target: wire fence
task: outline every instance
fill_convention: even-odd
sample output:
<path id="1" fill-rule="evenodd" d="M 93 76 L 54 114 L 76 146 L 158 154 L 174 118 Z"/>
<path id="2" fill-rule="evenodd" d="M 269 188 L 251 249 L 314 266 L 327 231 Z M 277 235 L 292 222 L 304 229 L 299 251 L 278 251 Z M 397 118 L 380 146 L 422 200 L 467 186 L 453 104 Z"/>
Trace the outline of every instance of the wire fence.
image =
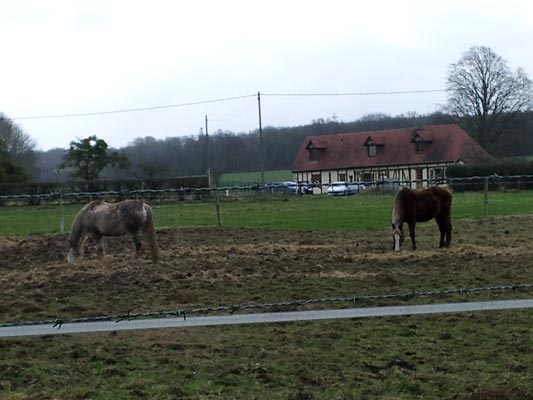
<path id="1" fill-rule="evenodd" d="M 297 182 L 283 182 L 264 184 L 233 185 L 229 186 L 193 188 L 188 187 L 153 189 L 99 191 L 91 192 L 75 192 L 67 193 L 57 192 L 37 194 L 26 194 L 0 195 L 0 206 L 21 205 L 28 204 L 32 205 L 70 203 L 78 203 L 101 199 L 117 201 L 125 199 L 138 198 L 155 201 L 203 201 L 244 196 L 280 195 L 333 194 L 356 194 L 364 191 L 368 192 L 393 191 L 405 186 L 413 188 L 447 184 L 455 191 L 485 191 L 508 190 L 533 190 L 533 175 L 521 175 L 503 176 L 493 175 L 491 176 L 477 176 L 454 178 L 403 180 L 389 179 L 355 182 L 345 184 L 346 189 L 337 190 L 333 189 L 344 185 L 339 183 Z"/>
<path id="2" fill-rule="evenodd" d="M 435 290 L 429 291 L 416 291 L 404 293 L 373 295 L 357 295 L 345 297 L 337 297 L 310 299 L 304 299 L 267 303 L 256 303 L 240 305 L 226 305 L 211 307 L 202 307 L 161 311 L 154 311 L 138 313 L 134 312 L 127 312 L 123 314 L 68 318 L 56 318 L 34 321 L 21 321 L 5 323 L 0 323 L 0 328 L 49 325 L 60 329 L 63 324 L 112 321 L 119 322 L 126 320 L 179 317 L 186 319 L 188 316 L 218 313 L 233 314 L 237 312 L 248 311 L 270 310 L 276 308 L 299 307 L 320 304 L 360 304 L 367 302 L 381 300 L 409 300 L 422 297 L 441 297 L 455 294 L 466 295 L 473 293 L 503 291 L 529 291 L 533 288 L 533 284 L 511 284 L 497 286 Z"/>
<path id="3" fill-rule="evenodd" d="M 74 323 L 131 320 L 135 319 L 180 317 L 185 318 L 191 315 L 218 313 L 252 312 L 268 309 L 309 306 L 323 304 L 350 304 L 384 300 L 409 300 L 413 298 L 458 295 L 467 295 L 471 293 L 502 291 L 531 291 L 533 284 L 509 284 L 509 285 L 469 288 L 448 289 L 428 291 L 415 291 L 404 293 L 369 295 L 357 295 L 345 297 L 335 297 L 293 300 L 267 303 L 258 303 L 188 308 L 163 311 L 135 312 L 130 311 L 123 314 L 68 318 L 59 317 L 43 320 L 10 322 L 0 323 L 0 328 L 36 325 L 51 325 L 59 329 L 64 323 Z M 288 185 L 284 183 L 276 183 L 264 185 L 257 184 L 209 188 L 175 188 L 122 191 L 54 193 L 31 195 L 0 195 L 0 206 L 8 206 L 24 204 L 47 203 L 63 204 L 99 199 L 109 199 L 118 200 L 128 198 L 140 198 L 149 200 L 176 199 L 185 201 L 189 198 L 197 198 L 204 199 L 236 196 L 244 193 L 255 196 L 269 194 L 293 195 L 297 194 L 304 195 L 309 188 L 314 194 L 327 193 L 327 185 L 298 182 Z M 357 183 L 364 185 L 361 189 L 365 191 L 396 190 L 402 186 L 428 186 L 442 184 L 447 184 L 455 190 L 485 190 L 483 191 L 513 189 L 521 190 L 533 189 L 533 175 L 494 176 L 476 176 L 464 178 L 451 178 L 434 180 L 386 180 Z"/>

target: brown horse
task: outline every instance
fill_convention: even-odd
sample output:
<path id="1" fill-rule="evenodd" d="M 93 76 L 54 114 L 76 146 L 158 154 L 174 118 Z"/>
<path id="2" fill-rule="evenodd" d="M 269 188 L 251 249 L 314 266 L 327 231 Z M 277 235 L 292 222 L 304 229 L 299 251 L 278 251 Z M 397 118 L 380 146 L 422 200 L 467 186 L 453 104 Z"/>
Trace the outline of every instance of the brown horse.
<path id="1" fill-rule="evenodd" d="M 395 198 L 392 213 L 392 224 L 394 243 L 393 251 L 399 251 L 404 239 L 403 226 L 404 221 L 408 224 L 413 250 L 416 249 L 415 234 L 415 228 L 416 222 L 425 222 L 435 218 L 440 231 L 440 240 L 439 247 L 449 247 L 451 239 L 451 230 L 452 232 L 451 217 L 452 191 L 446 186 L 436 186 L 423 190 L 415 191 L 408 188 L 404 188 L 398 192 Z"/>
<path id="2" fill-rule="evenodd" d="M 90 203 L 81 209 L 74 219 L 69 240 L 70 246 L 67 259 L 69 263 L 75 263 L 76 259 L 83 255 L 83 244 L 87 236 L 96 241 L 98 258 L 104 257 L 103 236 L 121 236 L 129 233 L 134 245 L 134 260 L 138 259 L 141 246 L 139 234 L 143 233 L 149 244 L 153 262 L 156 263 L 159 259 L 159 249 L 154 226 L 153 215 L 151 207 L 141 201 L 133 200 L 128 200 L 117 203 L 108 203 L 98 200 Z"/>

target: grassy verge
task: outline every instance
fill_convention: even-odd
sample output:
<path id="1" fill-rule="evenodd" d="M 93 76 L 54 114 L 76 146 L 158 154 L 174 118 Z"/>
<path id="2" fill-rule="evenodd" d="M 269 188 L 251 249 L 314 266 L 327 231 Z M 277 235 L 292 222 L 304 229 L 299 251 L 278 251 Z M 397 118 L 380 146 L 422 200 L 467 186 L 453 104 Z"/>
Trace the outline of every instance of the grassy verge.
<path id="1" fill-rule="evenodd" d="M 343 229 L 350 230 L 382 229 L 389 227 L 391 206 L 393 198 L 392 194 L 369 194 L 356 196 L 331 198 L 325 195 L 267 197 L 262 200 L 247 198 L 240 200 L 222 198 L 221 209 L 222 225 L 226 227 L 252 227 L 280 229 L 319 230 Z M 64 215 L 65 228 L 68 232 L 74 217 L 81 205 L 69 205 L 60 210 L 59 206 L 35 207 L 0 207 L 0 236 L 21 236 L 37 233 L 52 233 L 59 232 L 61 215 Z M 216 206 L 212 203 L 176 203 L 174 204 L 152 204 L 155 211 L 156 226 L 160 228 L 182 227 L 217 226 Z M 488 216 L 529 214 L 533 212 L 533 191 L 517 191 L 515 192 L 493 192 L 489 194 Z M 484 213 L 484 198 L 482 193 L 469 192 L 455 194 L 453 206 L 453 218 L 457 220 L 482 217 Z"/>
<path id="2" fill-rule="evenodd" d="M 257 171 L 258 172 L 253 172 L 233 173 L 223 174 L 220 179 L 221 186 L 247 184 L 251 184 L 261 182 L 261 172 Z M 272 182 L 291 181 L 293 178 L 293 173 L 289 170 L 277 170 L 273 171 L 264 171 L 265 182 Z"/>
<path id="3" fill-rule="evenodd" d="M 527 400 L 533 397 L 527 371 L 531 366 L 528 345 L 532 313 L 525 311 L 514 311 L 438 317 L 410 317 L 252 326 L 196 329 L 167 332 L 145 332 L 56 337 L 0 341 L 4 361 L 0 361 L 0 393 L 5 400 L 26 399 L 178 399 L 388 399 Z M 507 326 L 505 330 L 495 330 L 494 326 Z"/>

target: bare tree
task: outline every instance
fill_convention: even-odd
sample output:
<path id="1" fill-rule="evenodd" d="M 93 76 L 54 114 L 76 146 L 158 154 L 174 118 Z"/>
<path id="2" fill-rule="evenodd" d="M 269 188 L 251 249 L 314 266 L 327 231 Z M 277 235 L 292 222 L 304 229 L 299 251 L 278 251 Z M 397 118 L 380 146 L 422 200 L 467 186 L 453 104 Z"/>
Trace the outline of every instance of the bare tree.
<path id="1" fill-rule="evenodd" d="M 465 53 L 457 63 L 450 66 L 447 81 L 448 99 L 445 111 L 464 122 L 467 128 L 478 140 L 483 145 L 489 147 L 496 144 L 500 137 L 512 123 L 516 122 L 518 115 L 532 108 L 532 82 L 520 67 L 513 75 L 506 61 L 496 54 L 489 47 L 473 46 Z"/>
<path id="2" fill-rule="evenodd" d="M 0 112 L 0 140 L 3 144 L 3 150 L 5 153 L 12 161 L 26 169 L 31 169 L 34 162 L 34 152 L 35 144 L 31 137 L 23 131 L 20 127 L 7 117 Z"/>

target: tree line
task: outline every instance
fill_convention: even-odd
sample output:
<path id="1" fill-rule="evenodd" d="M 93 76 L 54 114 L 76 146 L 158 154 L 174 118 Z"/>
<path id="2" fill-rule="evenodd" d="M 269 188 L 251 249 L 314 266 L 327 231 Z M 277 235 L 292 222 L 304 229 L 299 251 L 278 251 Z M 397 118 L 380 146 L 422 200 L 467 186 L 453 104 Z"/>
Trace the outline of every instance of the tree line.
<path id="1" fill-rule="evenodd" d="M 5 116 L 0 114 L 0 182 L 28 180 L 39 181 L 63 181 L 75 178 L 91 181 L 98 178 L 119 179 L 152 179 L 206 174 L 208 167 L 215 178 L 224 173 L 260 170 L 261 153 L 265 170 L 289 169 L 301 144 L 306 136 L 416 127 L 450 123 L 458 123 L 492 154 L 499 157 L 533 155 L 533 85 L 523 70 L 511 71 L 504 60 L 486 47 L 473 46 L 456 64 L 450 65 L 447 79 L 448 103 L 438 111 L 425 115 L 411 113 L 394 116 L 382 114 L 371 114 L 351 122 L 340 122 L 334 117 L 327 119 L 317 119 L 306 125 L 294 127 L 265 127 L 262 133 L 262 149 L 258 131 L 244 132 L 218 131 L 208 137 L 202 134 L 162 139 L 150 137 L 139 138 L 120 149 L 109 149 L 104 141 L 95 136 L 72 142 L 69 149 L 55 149 L 44 152 L 36 151 L 30 137 Z"/>

